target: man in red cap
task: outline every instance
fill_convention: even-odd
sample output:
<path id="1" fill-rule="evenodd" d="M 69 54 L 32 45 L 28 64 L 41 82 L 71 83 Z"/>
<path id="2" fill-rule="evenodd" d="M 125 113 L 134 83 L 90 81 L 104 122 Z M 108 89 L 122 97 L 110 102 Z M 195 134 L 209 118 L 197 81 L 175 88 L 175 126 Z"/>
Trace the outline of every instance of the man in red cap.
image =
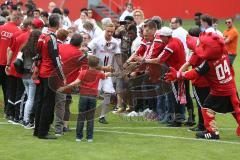
<path id="1" fill-rule="evenodd" d="M 173 30 L 168 27 L 162 27 L 159 32 L 161 39 L 166 45 L 162 52 L 159 54 L 157 58 L 149 59 L 145 59 L 146 63 L 153 63 L 160 64 L 165 63 L 168 67 L 172 67 L 176 69 L 177 70 L 179 70 L 181 66 L 185 63 L 185 56 L 184 47 L 182 43 L 179 39 L 172 37 L 172 31 Z M 174 113 L 174 118 L 173 122 L 168 125 L 170 127 L 180 127 L 182 124 L 184 118 L 182 116 L 183 114 L 181 113 L 184 107 L 180 101 L 178 97 L 179 91 L 178 93 L 179 87 L 177 82 L 176 82 L 172 85 L 173 91 L 169 97 L 174 104 L 174 106 L 170 105 L 169 104 L 168 113 L 168 119 L 171 119 L 172 114 Z"/>

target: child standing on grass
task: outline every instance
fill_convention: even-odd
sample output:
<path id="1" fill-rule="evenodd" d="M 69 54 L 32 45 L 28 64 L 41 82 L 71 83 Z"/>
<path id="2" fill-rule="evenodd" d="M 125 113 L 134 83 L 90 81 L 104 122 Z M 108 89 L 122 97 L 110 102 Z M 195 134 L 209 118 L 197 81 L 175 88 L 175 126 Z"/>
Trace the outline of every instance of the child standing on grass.
<path id="1" fill-rule="evenodd" d="M 98 64 L 99 64 L 99 60 L 100 59 L 95 56 L 88 56 L 88 61 L 89 69 L 85 70 L 81 70 L 77 79 L 73 82 L 65 86 L 58 89 L 59 92 L 62 92 L 67 89 L 71 88 L 71 87 L 80 85 L 80 97 L 78 107 L 79 107 L 79 111 L 77 123 L 76 134 L 76 141 L 78 142 L 82 141 L 83 137 L 83 133 L 84 123 L 85 119 L 87 122 L 87 137 L 86 137 L 88 142 L 92 142 L 94 140 L 93 139 L 94 117 L 96 105 L 96 98 L 98 94 L 98 88 L 99 80 L 101 79 L 105 79 L 110 73 L 105 74 L 100 71 L 97 70 Z"/>

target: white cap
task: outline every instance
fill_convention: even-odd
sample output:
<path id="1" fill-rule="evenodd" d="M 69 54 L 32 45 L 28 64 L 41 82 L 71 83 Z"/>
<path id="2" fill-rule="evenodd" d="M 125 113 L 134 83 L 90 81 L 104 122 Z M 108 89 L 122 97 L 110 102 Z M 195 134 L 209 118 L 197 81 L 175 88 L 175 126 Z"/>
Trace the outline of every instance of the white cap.
<path id="1" fill-rule="evenodd" d="M 172 29 L 168 27 L 163 27 L 159 30 L 159 34 L 163 36 L 172 36 Z"/>

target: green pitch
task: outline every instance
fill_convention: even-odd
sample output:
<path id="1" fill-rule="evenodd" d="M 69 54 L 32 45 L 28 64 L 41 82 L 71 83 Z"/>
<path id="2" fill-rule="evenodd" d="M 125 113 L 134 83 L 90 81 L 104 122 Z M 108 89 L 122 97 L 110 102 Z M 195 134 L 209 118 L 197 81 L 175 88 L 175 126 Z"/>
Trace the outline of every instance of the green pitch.
<path id="1" fill-rule="evenodd" d="M 130 119 L 124 118 L 118 115 L 108 114 L 107 119 L 111 124 L 103 125 L 96 122 L 95 124 L 94 143 L 88 143 L 85 141 L 79 143 L 75 142 L 75 129 L 55 141 L 43 140 L 38 139 L 32 136 L 32 130 L 27 130 L 20 126 L 10 125 L 2 117 L 3 108 L 0 108 L 0 160 L 84 160 L 176 160 L 190 160 L 194 159 L 201 160 L 222 160 L 239 159 L 240 139 L 235 135 L 236 121 L 229 115 L 218 115 L 217 120 L 220 131 L 221 140 L 215 141 L 197 140 L 194 133 L 187 130 L 189 129 L 185 127 L 179 128 L 167 128 L 163 125 L 156 122 L 147 121 L 143 119 Z M 240 69 L 240 59 L 238 55 L 234 65 L 238 90 L 240 92 L 240 76 L 238 73 Z M 77 109 L 78 98 L 74 96 L 74 102 L 71 107 L 72 112 L 76 113 Z M 184 26 L 188 29 L 193 25 L 193 21 L 187 21 Z M 219 23 L 219 28 L 222 32 L 225 28 L 224 20 Z M 75 122 L 71 122 L 69 127 L 75 128 Z M 237 28 L 240 30 L 240 22 L 235 22 Z M 0 96 L 0 100 L 3 100 L 1 91 Z M 240 53 L 240 49 L 238 49 L 238 53 Z"/>

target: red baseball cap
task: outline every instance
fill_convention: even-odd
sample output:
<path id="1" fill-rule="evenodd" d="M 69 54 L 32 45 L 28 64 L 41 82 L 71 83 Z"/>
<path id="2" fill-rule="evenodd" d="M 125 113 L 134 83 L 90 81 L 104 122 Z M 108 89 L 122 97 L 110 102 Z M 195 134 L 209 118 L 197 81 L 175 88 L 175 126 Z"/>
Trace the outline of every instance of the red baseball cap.
<path id="1" fill-rule="evenodd" d="M 41 19 L 37 18 L 34 18 L 32 21 L 32 25 L 37 28 L 43 28 L 44 24 L 44 23 Z"/>

